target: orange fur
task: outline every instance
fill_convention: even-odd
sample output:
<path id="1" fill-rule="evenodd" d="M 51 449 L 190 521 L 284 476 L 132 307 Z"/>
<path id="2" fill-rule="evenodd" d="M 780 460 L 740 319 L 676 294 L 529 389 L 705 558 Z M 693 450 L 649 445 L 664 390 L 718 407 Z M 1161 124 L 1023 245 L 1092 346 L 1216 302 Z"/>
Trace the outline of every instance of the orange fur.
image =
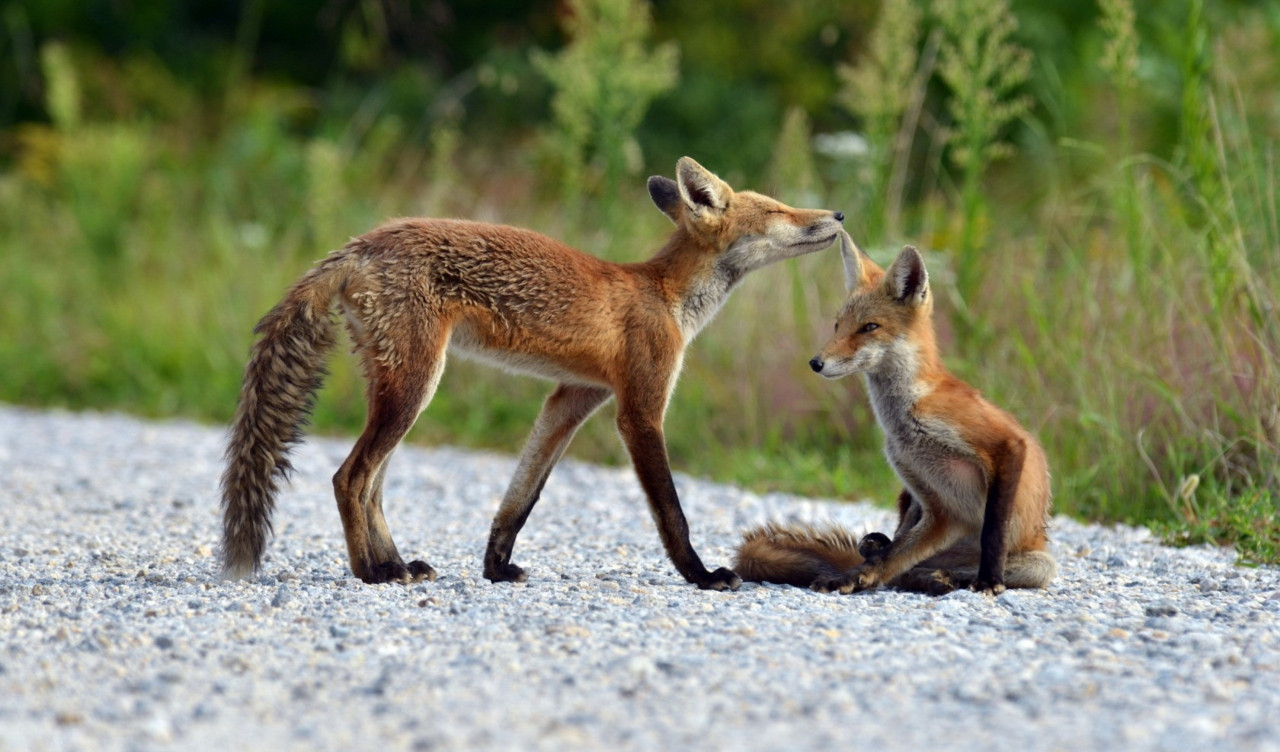
<path id="1" fill-rule="evenodd" d="M 313 401 L 325 354 L 332 344 L 330 311 L 337 309 L 350 332 L 366 378 L 369 409 L 366 428 L 333 480 L 353 573 L 368 582 L 411 581 L 435 575 L 424 561 L 403 562 L 392 540 L 381 509 L 386 460 L 433 396 L 449 352 L 559 382 L 539 416 L 493 523 L 483 571 L 490 580 L 522 580 L 525 573 L 509 561 L 514 543 L 550 472 L 581 423 L 611 396 L 618 400 L 617 428 L 630 454 L 670 558 L 682 575 L 702 588 L 736 588 L 740 581 L 730 569 L 707 570 L 693 549 L 667 461 L 661 422 L 689 341 L 706 325 L 745 274 L 772 262 L 820 250 L 836 239 L 843 216 L 835 211 L 794 209 L 757 193 L 736 191 L 687 156 L 677 163 L 677 179 L 650 178 L 650 196 L 676 227 L 666 244 L 646 263 L 620 264 L 604 261 L 530 230 L 463 220 L 408 219 L 392 222 L 350 242 L 305 276 L 260 324 L 230 440 L 222 489 L 224 515 L 223 566 L 229 576 L 244 576 L 260 567 L 278 480 L 288 471 L 287 454 Z"/>
<path id="2" fill-rule="evenodd" d="M 923 260 L 914 248 L 906 247 L 887 271 L 877 266 L 843 232 L 841 241 L 849 296 L 837 320 L 835 334 L 810 365 L 827 379 L 863 372 L 875 414 L 885 433 L 885 454 L 906 487 L 899 504 L 899 524 L 889 549 L 869 561 L 858 563 L 837 575 L 810 580 L 817 589 L 847 592 L 888 584 L 903 584 L 903 577 L 919 577 L 920 571 L 946 570 L 954 581 L 994 593 L 1007 587 L 1044 587 L 1056 573 L 1056 564 L 1046 550 L 1050 491 L 1047 462 L 1039 443 L 1013 417 L 984 399 L 975 389 L 951 375 L 941 363 L 931 318 L 932 301 Z M 747 571 L 781 554 L 765 551 L 758 538 L 740 550 L 739 567 Z M 791 551 L 776 533 L 769 538 L 780 552 Z M 837 546 L 825 554 L 829 562 L 848 553 Z M 802 578 L 783 574 L 782 582 Z"/>

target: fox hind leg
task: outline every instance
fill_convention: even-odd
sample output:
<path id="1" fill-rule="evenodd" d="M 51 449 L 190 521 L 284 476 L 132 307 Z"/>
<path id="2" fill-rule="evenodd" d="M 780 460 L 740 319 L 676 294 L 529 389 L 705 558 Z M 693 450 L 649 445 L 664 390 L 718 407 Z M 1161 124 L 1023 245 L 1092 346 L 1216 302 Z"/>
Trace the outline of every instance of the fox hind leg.
<path id="1" fill-rule="evenodd" d="M 383 513 L 382 504 L 383 487 L 386 470 L 390 460 L 390 454 L 382 463 L 374 479 L 369 497 L 364 501 L 364 506 L 374 560 L 380 562 L 403 562 L 392 539 Z M 433 582 L 437 577 L 436 571 L 424 561 L 416 560 L 405 565 L 408 572 L 408 581 L 415 582 L 425 579 Z M 392 577 L 389 579 L 403 579 L 400 577 Z"/>
<path id="2" fill-rule="evenodd" d="M 890 586 L 901 590 L 938 596 L 947 594 L 958 589 L 967 588 L 976 574 L 976 569 L 966 578 L 962 571 L 919 566 L 910 569 L 890 582 Z"/>
<path id="3" fill-rule="evenodd" d="M 335 495 L 344 529 L 352 572 L 367 583 L 397 582 L 407 583 L 435 578 L 435 571 L 423 561 L 404 563 L 389 532 L 382 509 L 382 489 L 387 461 L 432 397 L 444 367 L 444 352 L 447 336 L 435 341 L 415 342 L 405 351 L 413 353 L 414 362 L 400 361 L 398 368 L 387 367 L 366 356 L 369 410 L 365 429 L 348 457 L 334 477 Z"/>
<path id="4" fill-rule="evenodd" d="M 897 535 L 883 555 L 836 577 L 819 579 L 810 587 L 820 592 L 839 592 L 845 594 L 869 589 L 890 583 L 938 551 L 947 549 L 963 536 L 965 528 L 945 518 L 939 518 L 929 514 L 927 508 L 921 507 L 922 514 L 918 522 L 908 530 Z"/>

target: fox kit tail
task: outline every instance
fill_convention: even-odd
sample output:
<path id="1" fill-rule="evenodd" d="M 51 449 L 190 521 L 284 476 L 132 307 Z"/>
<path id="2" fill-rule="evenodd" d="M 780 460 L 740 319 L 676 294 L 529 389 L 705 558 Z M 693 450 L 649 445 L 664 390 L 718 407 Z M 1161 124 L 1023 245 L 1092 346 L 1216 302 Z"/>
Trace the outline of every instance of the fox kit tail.
<path id="1" fill-rule="evenodd" d="M 344 275 L 336 267 L 342 254 L 335 254 L 301 278 L 253 330 L 259 337 L 251 351 L 225 456 L 227 465 L 221 479 L 223 526 L 221 561 L 224 576 L 235 580 L 252 574 L 259 567 L 269 533 L 278 484 L 292 469 L 287 454 L 302 438 L 302 428 L 314 404 L 316 394 L 326 374 L 323 362 L 335 342 L 334 323 L 330 314 L 332 300 Z"/>
<path id="2" fill-rule="evenodd" d="M 865 558 L 858 552 L 858 540 L 851 531 L 839 526 L 820 528 L 807 525 L 794 526 L 777 523 L 768 523 L 744 532 L 733 568 L 743 580 L 786 584 L 808 588 L 816 579 L 834 577 L 863 563 Z"/>
<path id="3" fill-rule="evenodd" d="M 808 525 L 786 525 L 779 523 L 768 523 L 745 532 L 733 568 L 743 580 L 808 587 L 818 579 L 835 577 L 877 556 L 880 549 L 888 544 L 888 538 L 874 533 L 860 541 L 848 530 L 838 525 L 819 528 Z M 956 588 L 968 588 L 978 576 L 976 555 L 971 563 L 967 561 L 941 569 L 930 566 L 915 567 L 888 584 L 904 590 L 940 595 Z M 1051 554 L 1041 549 L 1010 552 L 1005 567 L 1005 585 L 1009 588 L 1045 588 L 1058 574 L 1058 566 Z"/>
<path id="4" fill-rule="evenodd" d="M 1057 562 L 1049 552 L 1036 550 L 1009 553 L 1005 571 L 1005 584 L 1007 588 L 1046 588 L 1056 577 L 1059 570 Z M 974 577 L 978 573 L 974 570 Z"/>

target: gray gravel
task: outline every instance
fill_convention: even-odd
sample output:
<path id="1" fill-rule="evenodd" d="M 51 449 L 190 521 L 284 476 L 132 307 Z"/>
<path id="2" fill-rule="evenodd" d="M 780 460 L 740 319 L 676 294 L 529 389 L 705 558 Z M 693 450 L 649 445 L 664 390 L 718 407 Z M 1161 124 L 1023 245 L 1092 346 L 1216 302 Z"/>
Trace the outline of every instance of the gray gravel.
<path id="1" fill-rule="evenodd" d="M 666 561 L 631 471 L 564 462 L 556 471 L 516 548 L 515 560 L 531 573 L 527 584 L 494 586 L 481 578 L 481 557 L 490 520 L 513 466 L 512 458 L 446 449 L 402 448 L 392 463 L 387 489 L 388 519 L 405 556 L 424 556 L 442 575 L 434 584 L 367 586 L 350 577 L 329 480 L 351 441 L 312 439 L 299 450 L 294 484 L 281 498 L 264 574 L 250 583 L 219 582 L 212 555 L 217 535 L 216 487 L 224 431 L 185 423 L 150 423 L 123 416 L 45 413 L 0 407 L 0 749 L 530 749 L 990 749 L 1280 749 L 1280 571 L 1236 566 L 1229 550 L 1163 548 L 1143 529 L 1091 527 L 1059 517 L 1052 530 L 1062 578 L 1047 592 L 1010 592 L 994 599 L 963 591 L 938 599 L 886 591 L 843 597 L 748 583 L 737 593 L 702 593 L 681 581 Z M 678 476 L 697 547 L 708 564 L 728 565 L 740 529 L 763 519 L 838 520 L 859 529 L 890 529 L 890 512 L 879 507 L 770 496 Z"/>

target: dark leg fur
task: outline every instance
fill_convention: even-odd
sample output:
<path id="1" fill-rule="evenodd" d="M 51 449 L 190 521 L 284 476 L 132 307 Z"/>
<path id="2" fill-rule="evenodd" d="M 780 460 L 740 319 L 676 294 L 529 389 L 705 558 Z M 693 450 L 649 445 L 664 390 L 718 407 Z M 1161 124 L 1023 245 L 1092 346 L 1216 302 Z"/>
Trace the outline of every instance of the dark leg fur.
<path id="1" fill-rule="evenodd" d="M 439 353 L 434 361 L 425 362 L 419 370 L 398 372 L 394 380 L 386 373 L 371 373 L 368 391 L 369 411 L 365 430 L 334 478 L 335 495 L 344 529 L 352 572 L 367 583 L 401 582 L 408 583 L 435 578 L 435 571 L 423 561 L 404 563 L 388 530 L 382 510 L 382 485 L 386 464 L 391 454 L 413 425 L 421 408 L 429 401 L 437 381 L 443 358 L 443 346 L 430 347 L 428 343 L 415 343 L 423 357 L 432 352 Z"/>
<path id="2" fill-rule="evenodd" d="M 690 543 L 687 521 L 682 511 L 668 462 L 660 421 L 636 416 L 626 405 L 619 405 L 618 427 L 631 456 L 636 473 L 649 501 L 652 513 L 669 557 L 681 575 L 701 589 L 722 590 L 737 590 L 742 581 L 733 571 L 722 567 L 709 572 Z"/>
<path id="3" fill-rule="evenodd" d="M 989 484 L 981 534 L 981 553 L 977 578 L 972 585 L 973 590 L 997 595 L 1005 590 L 1005 567 L 1007 556 L 1007 536 L 1009 523 L 1020 480 L 1026 449 L 1025 444 L 1020 440 L 1008 442 L 1002 461 L 995 469 L 995 476 Z"/>
<path id="4" fill-rule="evenodd" d="M 390 459 L 390 454 L 382 463 L 374 479 L 370 496 L 364 502 L 367 523 L 370 533 L 370 540 L 374 560 L 385 563 L 377 566 L 375 576 L 383 579 L 377 580 L 384 582 L 392 581 L 405 583 L 418 582 L 423 580 L 434 581 L 437 577 L 437 572 L 426 562 L 417 559 L 406 564 L 401 557 L 391 536 L 383 512 L 382 504 L 384 479 Z"/>

